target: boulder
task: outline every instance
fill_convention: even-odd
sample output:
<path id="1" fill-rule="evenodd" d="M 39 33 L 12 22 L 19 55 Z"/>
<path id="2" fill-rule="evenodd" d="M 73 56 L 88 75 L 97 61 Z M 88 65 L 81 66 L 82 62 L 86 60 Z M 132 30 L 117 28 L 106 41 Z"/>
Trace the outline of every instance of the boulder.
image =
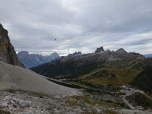
<path id="1" fill-rule="evenodd" d="M 11 99 L 11 97 L 7 96 L 6 96 L 4 100 L 6 101 L 10 101 Z"/>

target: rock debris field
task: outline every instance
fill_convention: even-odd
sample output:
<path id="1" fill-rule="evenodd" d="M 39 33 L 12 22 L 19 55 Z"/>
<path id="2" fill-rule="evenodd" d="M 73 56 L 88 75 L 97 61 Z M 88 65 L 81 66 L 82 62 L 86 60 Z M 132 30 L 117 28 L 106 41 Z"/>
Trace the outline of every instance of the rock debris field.
<path id="1" fill-rule="evenodd" d="M 24 92 L 20 92 L 18 91 L 10 93 L 9 91 L 0 91 L 0 114 L 4 113 L 5 114 L 74 114 L 89 113 L 93 113 L 93 111 L 87 106 L 86 106 L 84 101 L 82 100 L 78 100 L 80 101 L 73 100 L 69 97 L 62 95 L 64 96 L 55 95 L 57 96 L 42 96 L 38 94 L 34 93 L 33 94 Z"/>

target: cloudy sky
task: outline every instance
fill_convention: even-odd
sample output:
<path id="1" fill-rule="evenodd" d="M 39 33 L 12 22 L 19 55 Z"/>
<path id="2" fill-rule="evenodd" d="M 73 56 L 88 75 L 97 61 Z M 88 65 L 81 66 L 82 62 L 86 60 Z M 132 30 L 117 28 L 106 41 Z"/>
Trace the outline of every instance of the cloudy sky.
<path id="1" fill-rule="evenodd" d="M 97 47 L 102 47 L 103 45 L 104 49 L 116 50 L 119 48 L 123 48 L 129 52 L 138 52 L 142 54 L 152 53 L 152 0 L 0 0 L 0 23 L 8 30 L 10 39 L 17 52 L 22 51 L 27 51 L 31 53 L 36 53 L 46 55 L 55 52 L 59 53 L 61 55 L 65 55 L 76 51 L 80 51 L 83 53 L 89 53 L 94 52 Z"/>

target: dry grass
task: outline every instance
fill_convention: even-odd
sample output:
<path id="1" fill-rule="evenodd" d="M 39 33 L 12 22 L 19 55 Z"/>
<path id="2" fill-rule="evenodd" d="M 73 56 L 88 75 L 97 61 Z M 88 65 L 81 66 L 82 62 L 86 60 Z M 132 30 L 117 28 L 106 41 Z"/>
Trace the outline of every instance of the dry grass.
<path id="1" fill-rule="evenodd" d="M 102 70 L 101 68 L 100 71 L 94 74 L 91 73 L 94 72 L 100 69 L 97 69 L 96 69 L 90 73 L 79 77 L 78 79 L 83 79 L 81 80 L 91 82 L 95 83 L 109 85 L 107 84 L 115 86 L 118 85 L 116 86 L 121 86 L 127 84 L 133 80 L 138 74 L 142 72 L 142 70 L 134 70 L 130 68 L 122 69 L 115 69 L 103 68 Z"/>

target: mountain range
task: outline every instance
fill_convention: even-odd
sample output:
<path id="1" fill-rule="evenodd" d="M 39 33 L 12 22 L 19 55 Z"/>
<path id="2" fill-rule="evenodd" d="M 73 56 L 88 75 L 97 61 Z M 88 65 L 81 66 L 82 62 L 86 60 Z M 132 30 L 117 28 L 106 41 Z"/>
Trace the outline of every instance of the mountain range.
<path id="1" fill-rule="evenodd" d="M 37 54 L 30 54 L 26 51 L 20 51 L 22 52 L 18 52 L 17 57 L 18 55 L 18 58 L 22 64 L 23 63 L 27 68 L 31 68 L 39 65 L 45 63 L 51 62 L 51 61 L 56 59 L 61 57 L 55 52 L 48 56 L 44 56 Z"/>
<path id="2" fill-rule="evenodd" d="M 121 48 L 116 51 L 104 51 L 103 47 L 99 47 L 95 52 L 88 54 L 83 54 L 79 53 L 79 56 L 74 56 L 76 57 L 69 58 L 69 55 L 58 59 L 55 61 L 41 65 L 42 66 L 35 67 L 30 70 L 32 70 L 42 75 L 53 78 L 60 79 L 66 79 L 71 81 L 69 82 L 79 83 L 87 85 L 103 85 L 101 84 L 107 85 L 118 86 L 122 86 L 127 84 L 132 85 L 152 94 L 152 88 L 151 81 L 148 79 L 151 79 L 152 63 L 151 65 L 152 58 L 147 59 L 142 55 L 138 53 L 132 52 L 128 53 L 128 52 Z M 76 54 L 75 52 L 74 55 Z"/>

